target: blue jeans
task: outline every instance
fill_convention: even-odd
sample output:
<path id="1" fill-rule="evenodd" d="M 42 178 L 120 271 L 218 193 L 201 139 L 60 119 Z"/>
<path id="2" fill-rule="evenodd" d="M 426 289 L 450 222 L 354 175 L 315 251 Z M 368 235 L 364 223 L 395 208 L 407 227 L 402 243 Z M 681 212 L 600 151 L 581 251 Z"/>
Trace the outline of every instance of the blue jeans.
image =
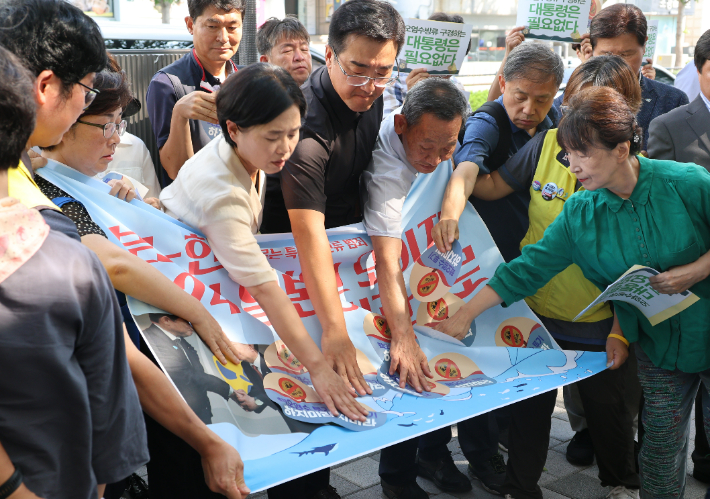
<path id="1" fill-rule="evenodd" d="M 645 399 L 642 420 L 645 431 L 639 457 L 641 481 L 640 495 L 642 499 L 671 498 L 684 497 L 688 443 L 692 405 L 700 386 L 702 397 L 702 412 L 706 435 L 710 433 L 710 400 L 707 389 L 710 384 L 710 369 L 697 373 L 685 373 L 678 370 L 671 371 L 655 367 L 637 343 L 635 346 L 638 363 L 638 373 Z"/>

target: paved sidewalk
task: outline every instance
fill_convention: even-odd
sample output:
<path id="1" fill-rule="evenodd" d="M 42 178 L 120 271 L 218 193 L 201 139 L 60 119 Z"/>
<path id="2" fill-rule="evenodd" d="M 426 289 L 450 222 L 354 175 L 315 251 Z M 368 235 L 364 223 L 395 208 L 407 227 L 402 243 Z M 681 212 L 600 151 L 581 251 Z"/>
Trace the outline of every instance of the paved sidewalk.
<path id="1" fill-rule="evenodd" d="M 562 398 L 562 391 L 559 390 L 555 411 L 553 415 L 548 459 L 540 483 L 545 499 L 598 499 L 605 498 L 611 488 L 601 486 L 596 465 L 585 467 L 571 465 L 566 460 L 565 453 L 568 442 L 575 435 L 569 425 Z M 342 497 L 349 499 L 383 499 L 378 472 L 379 451 L 367 456 L 339 465 L 331 470 L 331 483 Z M 418 478 L 419 485 L 430 494 L 430 499 L 503 499 L 484 490 L 476 479 L 472 480 L 473 490 L 466 493 L 444 493 L 428 480 Z M 695 427 L 691 423 L 685 499 L 700 499 L 704 497 L 709 486 L 691 477 L 692 463 L 690 456 L 694 448 Z M 453 453 L 454 461 L 461 471 L 466 474 L 467 461 L 461 452 L 454 427 L 454 437 L 449 445 Z M 255 499 L 266 499 L 266 491 L 248 496 Z M 145 466 L 137 473 L 147 480 Z M 503 454 L 507 461 L 507 454 Z"/>
<path id="2" fill-rule="evenodd" d="M 565 457 L 567 444 L 574 434 L 569 425 L 562 399 L 562 392 L 560 389 L 553 417 L 549 451 L 545 471 L 540 481 L 545 499 L 590 499 L 605 498 L 611 488 L 601 486 L 596 465 L 588 467 L 575 466 L 568 463 Z M 331 482 L 341 496 L 350 499 L 384 499 L 379 482 L 378 469 L 379 451 L 368 456 L 342 464 L 332 469 Z M 431 499 L 501 499 L 501 497 L 491 494 L 483 489 L 478 481 L 472 479 L 473 491 L 465 493 L 443 493 L 430 481 L 419 478 L 419 485 L 429 493 Z M 708 486 L 691 477 L 692 465 L 690 454 L 694 447 L 694 425 L 691 425 L 690 441 L 688 455 L 688 472 L 685 499 L 704 499 Z M 449 445 L 456 464 L 462 472 L 466 473 L 467 461 L 461 452 L 457 437 Z M 250 498 L 266 498 L 266 492 L 250 495 Z"/>

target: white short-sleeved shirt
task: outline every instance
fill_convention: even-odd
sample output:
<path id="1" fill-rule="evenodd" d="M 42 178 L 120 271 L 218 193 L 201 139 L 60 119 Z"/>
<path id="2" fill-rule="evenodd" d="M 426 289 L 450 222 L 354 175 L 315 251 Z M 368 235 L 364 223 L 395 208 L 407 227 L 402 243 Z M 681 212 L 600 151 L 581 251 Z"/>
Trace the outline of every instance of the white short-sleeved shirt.
<path id="1" fill-rule="evenodd" d="M 363 173 L 361 178 L 364 201 L 363 206 L 364 224 L 369 236 L 380 236 L 400 238 L 402 233 L 402 210 L 405 199 L 419 173 L 407 160 L 405 151 L 401 141 L 394 128 L 394 116 L 401 113 L 401 107 L 391 113 L 382 123 L 370 164 Z"/>
<path id="2" fill-rule="evenodd" d="M 162 191 L 160 199 L 169 214 L 198 229 L 204 233 L 219 262 L 228 272 L 231 278 L 240 285 L 250 287 L 277 280 L 277 275 L 260 249 L 255 236 L 261 223 L 264 197 L 265 175 L 260 171 L 256 188 L 236 153 L 224 138 L 220 137 L 210 142 L 184 164 L 174 182 Z"/>

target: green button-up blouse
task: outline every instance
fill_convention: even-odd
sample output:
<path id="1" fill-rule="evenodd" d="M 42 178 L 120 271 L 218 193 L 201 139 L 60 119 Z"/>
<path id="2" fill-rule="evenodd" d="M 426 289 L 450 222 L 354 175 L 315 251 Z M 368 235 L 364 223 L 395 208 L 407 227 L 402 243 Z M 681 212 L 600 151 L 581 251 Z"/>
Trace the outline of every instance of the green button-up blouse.
<path id="1" fill-rule="evenodd" d="M 579 192 L 570 197 L 561 213 L 545 232 L 542 241 L 524 248 L 520 257 L 506 264 L 501 264 L 488 284 L 499 294 L 507 306 L 533 294 L 553 277 L 574 262 L 581 268 L 585 277 L 602 290 L 617 279 L 632 266 L 638 264 L 665 271 L 672 267 L 694 262 L 710 249 L 710 173 L 700 166 L 661 160 L 652 160 L 639 156 L 640 168 L 638 182 L 629 199 L 625 200 L 606 189 Z M 690 288 L 702 299 L 684 311 L 653 327 L 639 309 L 625 302 L 615 301 L 615 308 L 624 334 L 631 343 L 637 341 L 655 365 L 662 368 L 692 373 L 710 369 L 710 277 Z"/>

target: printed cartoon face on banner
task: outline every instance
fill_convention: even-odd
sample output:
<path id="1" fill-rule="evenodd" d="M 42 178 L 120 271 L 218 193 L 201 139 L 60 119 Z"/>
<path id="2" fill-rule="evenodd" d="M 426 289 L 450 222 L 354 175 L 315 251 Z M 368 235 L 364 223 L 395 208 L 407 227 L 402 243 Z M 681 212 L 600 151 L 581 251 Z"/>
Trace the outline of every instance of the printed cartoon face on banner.
<path id="1" fill-rule="evenodd" d="M 283 341 L 279 340 L 271 344 L 265 351 L 264 358 L 269 368 L 282 371 L 296 375 L 302 374 L 307 372 L 307 368 L 300 363 Z"/>
<path id="2" fill-rule="evenodd" d="M 370 407 L 360 404 L 369 411 L 365 422 L 351 420 L 341 413 L 338 417 L 333 416 L 315 391 L 309 386 L 286 374 L 272 373 L 266 375 L 264 379 L 264 387 L 269 398 L 281 407 L 285 416 L 300 421 L 319 424 L 334 423 L 351 430 L 358 431 L 368 430 L 381 426 L 387 422 L 387 416 L 373 411 Z"/>
<path id="3" fill-rule="evenodd" d="M 445 320 L 451 317 L 466 303 L 451 293 L 448 293 L 441 298 L 437 300 L 425 303 L 421 303 L 418 308 L 416 317 L 417 325 L 425 326 L 437 323 Z"/>
<path id="4" fill-rule="evenodd" d="M 548 341 L 540 333 L 545 331 L 540 324 L 531 319 L 523 317 L 516 317 L 505 320 L 501 323 L 496 331 L 495 340 L 497 346 L 507 347 L 524 348 L 528 347 L 533 348 L 552 348 Z"/>
<path id="5" fill-rule="evenodd" d="M 289 399 L 295 402 L 304 402 L 304 401 L 317 403 L 322 401 L 316 392 L 308 385 L 286 374 L 272 372 L 266 375 L 264 379 L 264 388 L 268 391 L 272 391 Z"/>
<path id="6" fill-rule="evenodd" d="M 419 258 L 413 266 L 409 282 L 411 291 L 415 299 L 421 302 L 431 302 L 442 298 L 452 287 L 459 275 L 463 258 L 461 246 L 458 241 L 454 241 L 451 250 L 445 253 L 439 252 L 435 245 L 430 246 Z"/>
<path id="7" fill-rule="evenodd" d="M 217 370 L 225 381 L 236 391 L 242 389 L 245 393 L 249 394 L 253 384 L 244 373 L 243 367 L 241 364 L 235 365 L 231 361 L 227 361 L 227 365 L 222 365 L 218 359 L 213 355 L 213 362 Z"/>
<path id="8" fill-rule="evenodd" d="M 427 381 L 430 391 L 423 391 L 419 393 L 406 383 L 405 388 L 400 388 L 399 384 L 400 380 L 398 373 L 389 374 L 390 364 L 389 360 L 382 363 L 382 364 L 378 372 L 378 379 L 380 383 L 393 390 L 403 393 L 406 393 L 418 397 L 430 399 L 435 398 L 439 398 L 448 395 L 450 390 L 447 386 L 437 382 Z"/>
<path id="9" fill-rule="evenodd" d="M 450 388 L 457 388 L 483 386 L 497 382 L 485 375 L 474 361 L 467 357 L 457 353 L 450 352 L 441 354 L 429 360 L 429 364 L 430 370 L 434 376 L 432 380 L 437 383 L 442 384 Z"/>
<path id="10" fill-rule="evenodd" d="M 391 331 L 384 316 L 370 312 L 365 317 L 363 323 L 364 332 L 375 350 L 382 359 L 388 359 L 391 340 Z"/>

